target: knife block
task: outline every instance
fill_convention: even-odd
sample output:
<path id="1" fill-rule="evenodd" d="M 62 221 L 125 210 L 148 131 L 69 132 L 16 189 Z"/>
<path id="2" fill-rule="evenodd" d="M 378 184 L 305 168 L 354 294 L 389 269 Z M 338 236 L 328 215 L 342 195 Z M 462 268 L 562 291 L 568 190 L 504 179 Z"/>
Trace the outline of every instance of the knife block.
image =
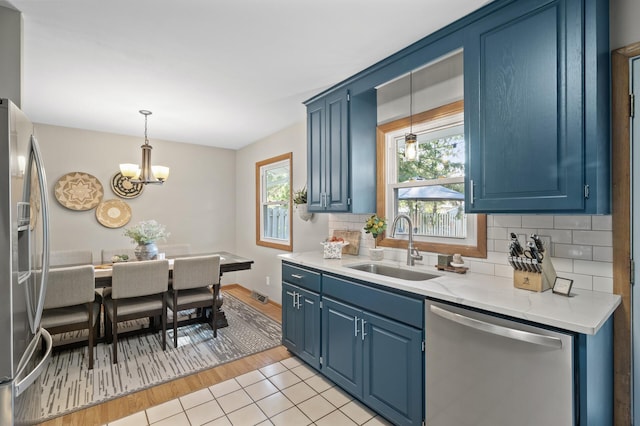
<path id="1" fill-rule="evenodd" d="M 527 290 L 539 292 L 543 292 L 553 287 L 554 283 L 555 283 L 556 273 L 551 261 L 545 256 L 542 263 L 542 273 L 514 270 L 514 279 L 513 277 L 514 287 Z"/>

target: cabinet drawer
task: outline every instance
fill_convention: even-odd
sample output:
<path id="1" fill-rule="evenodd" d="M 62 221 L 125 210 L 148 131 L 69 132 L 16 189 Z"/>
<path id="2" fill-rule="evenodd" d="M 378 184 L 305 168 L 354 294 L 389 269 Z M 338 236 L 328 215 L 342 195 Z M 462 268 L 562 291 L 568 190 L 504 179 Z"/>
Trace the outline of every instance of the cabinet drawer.
<path id="1" fill-rule="evenodd" d="M 323 295 L 330 296 L 355 305 L 366 310 L 394 319 L 422 330 L 424 322 L 423 310 L 424 300 L 414 298 L 358 283 L 334 276 L 323 275 L 322 283 L 323 289 Z"/>
<path id="2" fill-rule="evenodd" d="M 317 272 L 283 263 L 282 270 L 282 280 L 299 286 L 306 289 L 319 293 L 321 286 L 321 275 Z"/>

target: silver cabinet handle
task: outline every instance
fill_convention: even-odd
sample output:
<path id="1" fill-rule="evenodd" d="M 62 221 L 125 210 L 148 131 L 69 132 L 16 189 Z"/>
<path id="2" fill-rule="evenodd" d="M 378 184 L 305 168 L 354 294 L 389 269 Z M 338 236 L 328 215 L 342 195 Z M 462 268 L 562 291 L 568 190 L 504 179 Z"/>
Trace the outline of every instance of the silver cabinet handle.
<path id="1" fill-rule="evenodd" d="M 431 304 L 430 309 L 432 313 L 442 318 L 455 322 L 464 326 L 511 339 L 517 340 L 533 344 L 545 346 L 558 349 L 562 348 L 562 340 L 555 337 L 542 335 L 492 324 L 487 322 L 475 319 L 456 313 L 444 309 Z"/>
<path id="2" fill-rule="evenodd" d="M 354 336 L 357 337 L 359 332 L 358 323 L 358 322 L 360 319 L 356 316 L 354 319 Z"/>
<path id="3" fill-rule="evenodd" d="M 296 296 L 296 301 L 295 303 L 298 310 L 301 308 L 300 298 L 301 294 L 296 292 L 295 298 Z"/>
<path id="4" fill-rule="evenodd" d="M 474 203 L 474 181 L 471 179 L 469 182 L 469 192 L 470 204 L 473 205 Z"/>
<path id="5" fill-rule="evenodd" d="M 298 279 L 301 279 L 305 277 L 303 275 L 295 274 L 291 274 L 291 277 Z"/>
<path id="6" fill-rule="evenodd" d="M 364 341 L 367 334 L 365 331 L 365 326 L 367 322 L 363 319 L 361 319 L 361 339 Z"/>
<path id="7" fill-rule="evenodd" d="M 37 379 L 48 364 L 51 354 L 53 345 L 51 336 L 46 329 L 41 328 L 39 333 L 46 342 L 47 347 L 44 356 L 37 366 L 25 377 L 15 385 L 16 396 L 18 396 L 26 389 Z M 19 376 L 29 363 L 25 361 L 24 364 L 21 360 L 22 367 L 16 376 Z M 37 347 L 40 339 L 38 337 L 31 342 L 35 342 L 34 349 Z M 32 356 L 34 351 L 30 351 Z"/>

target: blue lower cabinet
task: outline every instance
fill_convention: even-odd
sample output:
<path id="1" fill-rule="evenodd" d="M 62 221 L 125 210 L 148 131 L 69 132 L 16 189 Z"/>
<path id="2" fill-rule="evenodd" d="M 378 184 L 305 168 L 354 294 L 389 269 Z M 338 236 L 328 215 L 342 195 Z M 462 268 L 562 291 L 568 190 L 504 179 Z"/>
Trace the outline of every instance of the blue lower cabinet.
<path id="1" fill-rule="evenodd" d="M 364 361 L 363 365 L 364 371 L 363 401 L 387 418 L 398 424 L 417 425 L 422 424 L 423 402 L 423 373 L 422 330 L 417 329 L 376 315 L 366 313 L 363 317 L 365 334 L 364 339 Z"/>
<path id="2" fill-rule="evenodd" d="M 284 346 L 315 368 L 320 368 L 320 297 L 317 293 L 311 292 L 289 283 L 282 283 L 282 313 L 283 317 L 282 326 L 283 337 L 282 341 Z"/>
<path id="3" fill-rule="evenodd" d="M 362 385 L 363 381 L 362 356 L 361 324 L 362 312 L 358 309 L 328 298 L 323 298 L 322 321 L 322 333 L 323 373 L 334 382 L 358 398 L 362 398 Z"/>
<path id="4" fill-rule="evenodd" d="M 322 332 L 323 374 L 344 389 L 360 399 L 371 408 L 398 425 L 421 425 L 423 418 L 423 373 L 422 330 L 379 316 L 327 297 L 323 297 L 322 320 Z"/>

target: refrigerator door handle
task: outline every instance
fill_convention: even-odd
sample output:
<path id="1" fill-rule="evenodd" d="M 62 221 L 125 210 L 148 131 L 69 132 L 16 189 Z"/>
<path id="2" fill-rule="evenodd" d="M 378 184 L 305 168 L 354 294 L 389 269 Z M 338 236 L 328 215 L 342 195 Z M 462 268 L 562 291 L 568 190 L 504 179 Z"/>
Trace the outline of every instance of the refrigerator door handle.
<path id="1" fill-rule="evenodd" d="M 452 312 L 431 304 L 430 309 L 432 313 L 444 319 L 455 322 L 461 325 L 504 337 L 529 343 L 558 349 L 562 349 L 562 340 L 558 338 L 505 327 L 468 317 L 457 313 Z"/>
<path id="2" fill-rule="evenodd" d="M 52 338 L 49 332 L 45 329 L 40 329 L 39 333 L 46 342 L 46 351 L 42 359 L 32 371 L 15 385 L 15 396 L 17 397 L 33 383 L 41 374 L 46 367 L 50 358 L 53 346 Z M 36 342 L 28 348 L 26 353 L 33 355 L 34 350 L 38 345 L 40 339 L 34 339 L 31 343 Z M 28 362 L 24 361 L 16 376 L 19 377 L 28 364 Z M 31 358 L 30 356 L 25 359 Z"/>
<path id="3" fill-rule="evenodd" d="M 40 328 L 40 324 L 45 301 L 49 267 L 49 213 L 46 176 L 38 143 L 35 137 L 31 135 L 31 149 L 33 157 L 37 170 L 38 183 L 40 187 L 40 198 L 42 215 L 43 239 L 42 270 L 41 279 L 34 319 L 33 317 L 32 332 L 34 333 Z"/>

